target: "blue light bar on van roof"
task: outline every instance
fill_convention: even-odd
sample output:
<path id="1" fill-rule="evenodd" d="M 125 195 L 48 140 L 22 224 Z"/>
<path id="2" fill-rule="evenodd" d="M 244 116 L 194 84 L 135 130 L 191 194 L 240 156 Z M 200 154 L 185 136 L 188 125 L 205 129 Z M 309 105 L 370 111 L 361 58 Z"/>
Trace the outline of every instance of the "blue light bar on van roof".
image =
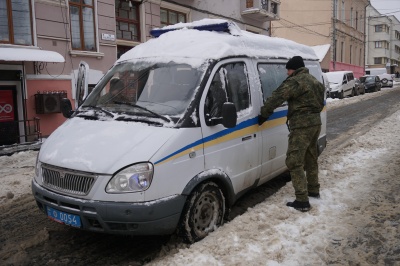
<path id="1" fill-rule="evenodd" d="M 188 26 L 184 27 L 168 28 L 154 29 L 150 31 L 150 34 L 154 37 L 158 37 L 163 34 L 171 31 L 183 29 L 183 28 L 194 29 L 202 31 L 211 31 L 224 32 L 228 32 L 229 34 L 229 24 L 228 22 L 224 22 L 222 23 L 212 24 L 208 24 L 196 26 Z"/>

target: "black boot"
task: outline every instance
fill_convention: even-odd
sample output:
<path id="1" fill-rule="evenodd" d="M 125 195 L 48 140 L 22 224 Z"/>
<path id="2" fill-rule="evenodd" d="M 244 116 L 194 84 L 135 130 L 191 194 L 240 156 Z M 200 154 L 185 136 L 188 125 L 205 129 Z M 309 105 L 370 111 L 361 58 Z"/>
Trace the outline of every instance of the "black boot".
<path id="1" fill-rule="evenodd" d="M 311 204 L 310 206 L 309 201 L 303 202 L 295 200 L 294 202 L 288 202 L 286 205 L 289 207 L 291 207 L 299 211 L 306 212 L 310 210 L 311 208 Z"/>
<path id="2" fill-rule="evenodd" d="M 320 194 L 318 193 L 312 192 L 308 192 L 308 196 L 311 197 L 316 198 L 320 198 Z"/>

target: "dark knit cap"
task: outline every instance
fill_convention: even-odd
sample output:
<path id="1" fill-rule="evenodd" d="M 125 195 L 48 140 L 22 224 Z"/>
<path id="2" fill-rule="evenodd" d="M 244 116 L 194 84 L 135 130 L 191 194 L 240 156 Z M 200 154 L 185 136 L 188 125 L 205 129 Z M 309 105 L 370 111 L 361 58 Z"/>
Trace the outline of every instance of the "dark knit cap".
<path id="1" fill-rule="evenodd" d="M 286 65 L 286 69 L 296 70 L 302 67 L 305 67 L 305 65 L 302 57 L 300 56 L 294 56 L 288 61 Z"/>

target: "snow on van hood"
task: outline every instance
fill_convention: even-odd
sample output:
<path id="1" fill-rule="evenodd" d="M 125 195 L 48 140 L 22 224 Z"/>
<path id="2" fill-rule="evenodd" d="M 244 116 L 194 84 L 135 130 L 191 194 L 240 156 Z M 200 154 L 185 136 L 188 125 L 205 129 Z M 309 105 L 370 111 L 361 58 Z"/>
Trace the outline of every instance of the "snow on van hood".
<path id="1" fill-rule="evenodd" d="M 194 67 L 201 65 L 205 60 L 212 59 L 218 59 L 231 56 L 265 57 L 278 58 L 290 58 L 297 55 L 301 56 L 305 59 L 318 60 L 317 56 L 311 47 L 289 40 L 257 34 L 241 30 L 236 25 L 234 33 L 210 31 L 201 31 L 185 27 L 188 23 L 182 24 L 183 28 L 167 32 L 156 38 L 151 39 L 133 48 L 121 56 L 117 63 L 127 60 L 137 60 L 137 59 L 167 63 L 171 61 L 190 64 Z M 209 23 L 220 23 L 226 20 L 216 19 L 205 19 L 198 22 L 192 22 L 203 25 Z"/>
<path id="2" fill-rule="evenodd" d="M 75 170 L 98 173 L 111 174 L 123 167 L 138 162 L 148 161 L 167 140 L 175 133 L 177 129 L 149 126 L 147 124 L 130 122 L 116 121 L 99 121 L 85 120 L 81 118 L 72 118 L 67 121 L 55 131 L 50 136 L 42 145 L 39 155 L 39 160 L 43 163 Z"/>

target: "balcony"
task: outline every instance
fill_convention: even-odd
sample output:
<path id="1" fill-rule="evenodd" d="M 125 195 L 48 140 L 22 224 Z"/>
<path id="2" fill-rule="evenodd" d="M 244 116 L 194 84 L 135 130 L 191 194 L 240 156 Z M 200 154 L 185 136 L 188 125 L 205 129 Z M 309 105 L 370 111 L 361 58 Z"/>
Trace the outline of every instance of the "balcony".
<path id="1" fill-rule="evenodd" d="M 246 17 L 253 19 L 264 22 L 267 21 L 279 20 L 280 0 L 241 0 L 241 16 Z"/>

